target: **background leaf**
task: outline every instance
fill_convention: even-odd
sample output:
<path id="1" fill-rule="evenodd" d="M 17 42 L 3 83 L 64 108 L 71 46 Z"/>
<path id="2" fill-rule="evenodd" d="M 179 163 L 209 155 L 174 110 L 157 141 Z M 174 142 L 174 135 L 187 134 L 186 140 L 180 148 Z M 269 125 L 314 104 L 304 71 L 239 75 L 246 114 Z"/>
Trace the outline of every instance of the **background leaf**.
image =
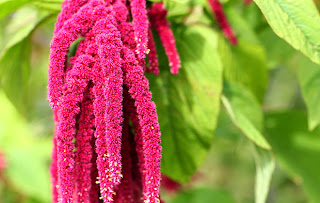
<path id="1" fill-rule="evenodd" d="M 27 7 L 20 10 L 15 14 L 18 16 L 8 23 L 5 31 L 7 37 L 1 40 L 2 47 L 3 47 L 0 53 L 0 86 L 22 115 L 27 115 L 27 112 L 30 108 L 31 102 L 29 93 L 34 91 L 30 83 L 30 76 L 31 68 L 30 70 L 31 47 L 31 35 L 35 28 L 52 16 L 47 13 L 43 13 L 36 9 Z"/>
<path id="2" fill-rule="evenodd" d="M 50 163 L 50 156 L 52 144 L 51 143 L 51 139 L 36 138 L 32 136 L 33 132 L 27 124 L 25 120 L 24 121 L 9 101 L 5 96 L 1 90 L 0 93 L 0 111 L 1 115 L 7 115 L 0 118 L 0 149 L 4 152 L 8 165 L 8 170 L 4 171 L 6 176 L 18 191 L 25 195 L 31 196 L 42 202 L 50 202 L 50 186 L 48 169 L 48 163 Z"/>
<path id="3" fill-rule="evenodd" d="M 0 18 L 1 20 L 4 16 L 5 17 L 10 14 L 16 10 L 20 7 L 28 3 L 31 0 L 0 0 Z"/>
<path id="4" fill-rule="evenodd" d="M 260 131 L 262 129 L 263 121 L 263 117 L 261 109 L 257 101 L 253 95 L 248 91 L 244 88 L 234 83 L 225 83 L 223 91 L 222 103 L 223 103 L 235 125 L 239 127 L 244 134 L 254 143 L 260 147 L 266 149 L 270 149 L 271 147 L 263 136 Z"/>
<path id="5" fill-rule="evenodd" d="M 218 38 L 217 34 L 210 29 L 202 26 L 193 26 L 189 27 L 180 27 L 175 30 L 177 46 L 181 57 L 182 67 L 178 75 L 172 75 L 169 71 L 168 63 L 163 51 L 159 51 L 160 65 L 161 67 L 159 76 L 149 75 L 150 87 L 153 94 L 153 99 L 156 103 L 162 135 L 163 156 L 162 159 L 162 172 L 173 179 L 182 182 L 187 182 L 197 169 L 203 162 L 208 152 L 213 134 L 216 124 L 219 111 L 219 98 L 222 87 L 222 72 L 220 60 L 217 53 L 217 44 Z"/>
<path id="6" fill-rule="evenodd" d="M 289 173 L 295 182 L 299 184 L 302 184 L 309 198 L 309 202 L 315 203 L 320 202 L 320 194 L 319 192 L 320 184 L 319 167 L 320 159 L 319 155 L 320 151 L 320 130 L 316 129 L 311 132 L 308 131 L 307 116 L 305 112 L 299 111 L 292 111 L 290 112 L 276 112 L 267 114 L 265 121 L 267 139 L 270 143 L 273 149 L 276 158 L 282 168 Z"/>
<path id="7" fill-rule="evenodd" d="M 316 63 L 320 65 L 320 57 L 319 53 L 320 47 L 320 38 L 319 34 L 320 28 L 320 23 L 319 25 L 320 18 L 319 14 L 312 0 L 296 0 L 292 1 L 284 0 L 254 0 L 259 7 L 266 18 L 269 24 L 277 35 L 285 40 L 296 49 L 300 51 Z"/>
<path id="8" fill-rule="evenodd" d="M 275 161 L 270 152 L 271 151 L 264 150 L 260 148 L 256 147 L 254 147 L 254 154 L 256 166 L 256 172 L 255 193 L 255 203 L 265 203 L 267 199 L 270 185 L 272 177 L 275 167 Z"/>
<path id="9" fill-rule="evenodd" d="M 234 10 L 230 10 L 235 22 L 239 28 L 243 24 L 245 25 L 238 29 L 241 34 L 238 39 L 238 43 L 236 46 L 232 46 L 222 38 L 219 41 L 219 52 L 224 68 L 224 76 L 226 80 L 236 82 L 242 85 L 252 93 L 257 98 L 260 103 L 263 101 L 268 82 L 268 77 L 267 60 L 265 51 L 263 46 L 261 46 L 258 40 L 257 36 L 254 35 L 252 30 L 249 29 L 247 24 L 238 16 Z M 252 40 L 247 40 L 248 36 Z M 241 21 L 242 23 L 237 23 L 237 21 Z M 249 36 L 253 35 L 254 38 Z"/>
<path id="10" fill-rule="evenodd" d="M 320 69 L 319 65 L 315 64 L 312 62 L 307 58 L 301 55 L 299 55 L 299 60 L 298 77 L 302 95 L 306 104 L 308 112 L 308 125 L 310 130 L 312 130 L 317 126 L 320 124 L 320 88 L 319 90 L 320 84 Z"/>
<path id="11" fill-rule="evenodd" d="M 233 203 L 234 201 L 230 194 L 224 191 L 215 190 L 208 188 L 197 188 L 192 190 L 184 191 L 181 193 L 170 202 L 173 203 L 202 203 L 209 202 L 228 203 Z"/>

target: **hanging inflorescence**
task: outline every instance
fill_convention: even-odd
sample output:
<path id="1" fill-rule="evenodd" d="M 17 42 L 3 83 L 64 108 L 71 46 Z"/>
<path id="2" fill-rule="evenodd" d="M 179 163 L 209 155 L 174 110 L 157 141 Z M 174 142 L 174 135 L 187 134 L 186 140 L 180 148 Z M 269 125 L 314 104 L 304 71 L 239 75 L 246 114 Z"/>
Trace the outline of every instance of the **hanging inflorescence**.
<path id="1" fill-rule="evenodd" d="M 0 178 L 4 169 L 5 170 L 7 166 L 5 158 L 3 153 L 2 152 L 1 150 L 0 153 Z"/>
<path id="2" fill-rule="evenodd" d="M 160 143 L 160 132 L 155 104 L 151 100 L 148 81 L 144 75 L 144 71 L 159 73 L 157 54 L 151 28 L 156 30 L 168 56 L 172 73 L 178 73 L 180 62 L 172 32 L 166 19 L 166 11 L 162 3 L 155 3 L 147 10 L 145 0 L 67 0 L 62 3 L 62 10 L 58 17 L 51 46 L 48 87 L 48 99 L 54 112 L 55 127 L 54 147 L 52 156 L 51 173 L 53 196 L 53 202 L 69 203 L 74 202 L 129 202 L 136 203 L 140 202 L 151 203 L 159 202 L 161 148 Z M 68 59 L 67 55 L 70 45 L 80 37 L 83 38 L 78 45 L 75 55 Z"/>
<path id="3" fill-rule="evenodd" d="M 228 39 L 231 44 L 235 45 L 238 43 L 237 38 L 232 28 L 229 23 L 227 18 L 225 14 L 222 6 L 219 0 L 208 0 L 210 6 L 213 12 L 217 22 L 220 27 L 221 27 L 222 31 L 224 34 Z"/>

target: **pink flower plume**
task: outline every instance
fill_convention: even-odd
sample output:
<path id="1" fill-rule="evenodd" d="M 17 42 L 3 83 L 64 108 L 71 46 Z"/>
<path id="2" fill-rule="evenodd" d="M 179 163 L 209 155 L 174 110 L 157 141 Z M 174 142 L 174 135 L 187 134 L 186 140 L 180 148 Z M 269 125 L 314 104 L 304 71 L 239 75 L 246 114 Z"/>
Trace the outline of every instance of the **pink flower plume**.
<path id="1" fill-rule="evenodd" d="M 154 103 L 150 101 L 151 99 L 151 94 L 149 90 L 148 83 L 147 79 L 144 77 L 143 72 L 144 72 L 142 67 L 138 66 L 133 52 L 129 49 L 124 48 L 123 59 L 125 60 L 123 66 L 123 70 L 125 74 L 124 82 L 128 89 L 129 95 L 134 99 L 137 110 L 138 117 L 141 128 L 143 145 L 144 161 L 144 183 L 145 181 L 144 201 L 146 202 L 155 203 L 159 201 L 160 173 L 160 161 L 161 157 L 160 132 L 158 120 L 156 113 L 156 108 Z"/>
<path id="2" fill-rule="evenodd" d="M 74 146 L 73 139 L 74 139 L 76 131 L 75 127 L 76 123 L 76 116 L 80 111 L 79 103 L 83 100 L 83 93 L 87 86 L 88 75 L 90 68 L 94 62 L 92 57 L 86 55 L 82 55 L 75 61 L 74 68 L 68 72 L 66 79 L 67 82 L 64 88 L 64 94 L 61 100 L 61 107 L 58 112 L 59 124 L 56 137 L 57 141 L 58 166 L 58 181 L 60 184 L 61 188 L 59 188 L 61 192 L 60 197 L 61 195 L 62 202 L 73 202 L 73 192 L 74 184 L 73 186 L 74 168 L 74 152 L 73 154 Z"/>
<path id="3" fill-rule="evenodd" d="M 64 71 L 67 57 L 67 53 L 70 46 L 72 42 L 78 38 L 79 34 L 88 32 L 94 22 L 95 18 L 97 18 L 97 14 L 100 14 L 103 2 L 96 0 L 98 1 L 90 1 L 94 5 L 99 5 L 100 2 L 100 8 L 95 8 L 90 4 L 86 4 L 85 6 L 81 7 L 79 11 L 75 14 L 70 19 L 65 22 L 63 26 L 59 31 L 53 38 L 50 47 L 49 77 L 48 80 L 48 99 L 52 108 L 56 108 L 59 104 L 59 100 L 62 95 L 62 88 L 64 81 Z"/>
<path id="4" fill-rule="evenodd" d="M 151 28 L 149 28 L 148 33 L 148 50 L 149 48 L 148 59 L 149 67 L 146 68 L 147 72 L 151 72 L 158 76 L 159 72 L 159 64 L 158 59 L 157 52 L 154 39 L 153 36 Z"/>
<path id="5" fill-rule="evenodd" d="M 130 4 L 131 8 L 133 28 L 134 28 L 135 40 L 137 44 L 136 48 L 136 52 L 138 57 L 138 59 L 144 59 L 147 52 L 148 31 L 149 23 L 147 15 L 146 5 L 146 1 L 144 0 L 130 0 Z"/>
<path id="6" fill-rule="evenodd" d="M 155 3 L 149 8 L 148 12 L 151 22 L 152 27 L 155 28 L 158 34 L 165 50 L 167 57 L 168 55 L 169 64 L 171 68 L 171 73 L 173 74 L 177 74 L 181 66 L 180 62 L 180 58 L 178 53 L 176 47 L 174 36 L 172 30 L 171 30 L 169 21 L 166 19 L 167 11 L 164 7 L 164 3 Z"/>
<path id="7" fill-rule="evenodd" d="M 217 22 L 221 28 L 224 34 L 229 40 L 231 44 L 236 45 L 237 43 L 237 39 L 232 28 L 231 27 L 224 12 L 223 8 L 221 4 L 218 0 L 208 0 L 208 1 L 213 12 L 216 18 Z"/>
<path id="8" fill-rule="evenodd" d="M 90 202 L 90 194 L 92 182 L 91 172 L 93 166 L 92 162 L 94 149 L 92 148 L 91 144 L 93 140 L 94 134 L 94 120 L 93 107 L 90 92 L 92 87 L 88 87 L 84 95 L 83 101 L 81 105 L 81 111 L 78 123 L 78 130 L 76 136 L 76 150 L 75 154 L 76 158 L 76 172 L 75 176 L 76 182 L 76 202 Z"/>

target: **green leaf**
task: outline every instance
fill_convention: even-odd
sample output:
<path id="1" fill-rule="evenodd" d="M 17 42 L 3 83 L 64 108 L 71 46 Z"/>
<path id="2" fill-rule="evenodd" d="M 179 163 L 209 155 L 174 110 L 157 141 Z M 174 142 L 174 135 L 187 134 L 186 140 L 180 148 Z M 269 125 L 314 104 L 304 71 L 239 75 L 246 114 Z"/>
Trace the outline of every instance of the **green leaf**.
<path id="1" fill-rule="evenodd" d="M 21 113 L 25 114 L 30 104 L 29 104 L 27 99 L 28 97 L 28 90 L 29 92 L 28 86 L 30 70 L 30 56 L 31 44 L 28 39 L 24 39 L 23 41 L 19 43 L 7 50 L 7 51 L 0 61 L 0 71 L 1 87 L 8 97 L 18 109 Z"/>
<path id="2" fill-rule="evenodd" d="M 169 71 L 168 63 L 162 49 L 159 49 L 160 68 L 160 75 L 156 76 L 150 75 L 150 86 L 157 108 L 162 136 L 163 155 L 162 160 L 162 172 L 171 178 L 180 182 L 187 182 L 193 174 L 203 162 L 207 155 L 216 125 L 219 112 L 219 99 L 222 87 L 222 72 L 220 60 L 217 53 L 217 44 L 218 38 L 217 34 L 210 29 L 202 26 L 191 26 L 189 27 L 181 27 L 175 30 L 177 46 L 179 51 L 182 63 L 182 67 L 178 75 L 172 75 Z"/>
<path id="3" fill-rule="evenodd" d="M 252 44 L 258 44 L 260 43 L 258 38 L 254 31 L 250 26 L 246 20 L 240 15 L 234 7 L 228 7 L 225 10 L 228 20 L 231 26 L 234 30 L 238 38 L 239 38 L 246 41 L 251 43 Z"/>
<path id="4" fill-rule="evenodd" d="M 7 24 L 5 35 L 6 35 L 5 39 L 2 39 L 2 44 L 4 44 L 3 47 L 0 53 L 0 60 L 4 56 L 9 49 L 25 39 L 26 38 L 30 36 L 30 35 L 36 28 L 39 25 L 50 17 L 52 16 L 47 13 L 43 13 L 36 9 L 28 7 L 22 9 L 17 12 L 15 17 Z M 4 40 L 6 42 L 4 43 L 3 42 Z"/>
<path id="5" fill-rule="evenodd" d="M 260 32 L 259 33 L 259 37 L 262 44 L 266 51 L 267 57 L 267 61 L 268 67 L 269 69 L 273 69 L 285 64 L 288 60 L 292 58 L 293 55 L 297 53 L 297 51 L 285 41 L 277 36 L 270 27 L 267 27 L 267 28 Z"/>
<path id="6" fill-rule="evenodd" d="M 61 5 L 63 1 L 61 0 L 37 0 L 33 2 L 34 5 L 42 9 L 48 10 L 57 13 L 61 11 Z"/>
<path id="7" fill-rule="evenodd" d="M 300 51 L 316 63 L 320 65 L 320 57 L 319 53 L 320 47 L 320 37 L 319 33 L 320 29 L 320 17 L 318 12 L 312 0 L 296 0 L 292 1 L 284 0 L 254 0 L 266 18 L 269 24 L 277 35 L 285 40 L 292 46 L 296 49 Z"/>
<path id="8" fill-rule="evenodd" d="M 235 202 L 230 194 L 224 191 L 216 190 L 208 188 L 199 188 L 191 190 L 180 192 L 171 202 L 172 203 L 207 203 L 211 202 L 224 203 L 231 203 Z"/>
<path id="9" fill-rule="evenodd" d="M 298 76 L 300 86 L 302 93 L 303 98 L 307 106 L 308 114 L 308 121 L 309 129 L 312 130 L 317 126 L 320 124 L 320 88 L 319 90 L 320 84 L 320 69 L 319 65 L 313 63 L 307 58 L 301 55 L 299 59 L 299 63 Z"/>
<path id="10" fill-rule="evenodd" d="M 31 34 L 36 27 L 50 17 L 52 16 L 46 13 L 41 13 L 37 10 L 32 8 L 25 8 L 18 11 L 15 18 L 8 24 L 7 29 L 7 35 L 12 34 L 5 39 L 6 43 L 0 54 L 0 85 L 3 90 L 12 102 L 23 115 L 27 115 L 27 112 L 30 106 L 29 100 L 30 96 L 30 92 L 34 90 L 29 89 L 30 83 L 30 68 L 31 46 L 31 40 L 30 38 Z"/>
<path id="11" fill-rule="evenodd" d="M 290 174 L 297 184 L 302 184 L 309 198 L 308 202 L 315 203 L 320 202 L 320 195 L 319 191 L 320 185 L 320 177 L 319 172 L 320 164 L 320 131 L 318 128 L 311 132 L 308 131 L 307 116 L 305 112 L 299 111 L 292 111 L 288 112 L 277 112 L 266 114 L 265 125 L 267 138 L 271 145 L 276 158 L 282 168 Z"/>
<path id="12" fill-rule="evenodd" d="M 238 83 L 242 85 L 248 89 L 253 94 L 258 98 L 259 102 L 262 103 L 265 93 L 267 87 L 268 79 L 268 75 L 266 55 L 264 48 L 260 45 L 253 43 L 247 42 L 243 40 L 239 39 L 238 41 L 238 45 L 230 47 L 230 45 L 223 40 L 219 40 L 219 53 L 222 59 L 223 64 L 224 68 L 224 77 L 229 81 L 233 81 Z"/>
<path id="13" fill-rule="evenodd" d="M 275 161 L 270 152 L 271 151 L 267 151 L 260 148 L 255 147 L 254 153 L 255 157 L 256 167 L 256 172 L 255 193 L 255 203 L 265 203 L 267 199 L 270 185 L 272 177 L 275 167 Z"/>
<path id="14" fill-rule="evenodd" d="M 0 19 L 4 18 L 5 17 L 13 12 L 22 6 L 28 3 L 31 0 L 0 0 Z"/>
<path id="15" fill-rule="evenodd" d="M 50 189 L 49 172 L 48 174 L 50 159 L 50 153 L 52 145 L 50 140 L 36 138 L 31 134 L 35 131 L 30 129 L 26 122 L 16 110 L 5 96 L 1 90 L 0 93 L 0 114 L 5 116 L 0 117 L 0 147 L 3 151 L 9 166 L 5 172 L 5 175 L 13 185 L 13 186 L 19 190 L 18 192 L 26 196 L 31 196 L 43 202 L 50 202 Z"/>
<path id="16" fill-rule="evenodd" d="M 248 91 L 244 88 L 240 86 L 235 83 L 225 83 L 223 91 L 224 96 L 222 96 L 221 100 L 229 114 L 235 125 L 239 127 L 242 132 L 254 143 L 260 147 L 267 149 L 271 149 L 271 147 L 264 137 L 260 131 L 262 129 L 263 119 L 262 111 L 257 101 L 253 95 Z"/>

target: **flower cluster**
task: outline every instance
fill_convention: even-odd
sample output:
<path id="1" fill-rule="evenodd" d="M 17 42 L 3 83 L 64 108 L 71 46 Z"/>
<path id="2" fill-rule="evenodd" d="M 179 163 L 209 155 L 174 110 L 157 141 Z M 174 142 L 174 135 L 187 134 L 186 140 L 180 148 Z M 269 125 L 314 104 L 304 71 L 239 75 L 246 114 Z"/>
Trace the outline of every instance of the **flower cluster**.
<path id="1" fill-rule="evenodd" d="M 174 180 L 170 178 L 163 174 L 162 173 L 161 180 L 161 184 L 162 188 L 164 188 L 167 192 L 171 193 L 175 193 L 179 191 L 182 187 L 182 185 Z"/>
<path id="2" fill-rule="evenodd" d="M 168 56 L 172 73 L 177 73 L 180 66 L 180 62 L 172 32 L 166 19 L 166 11 L 161 3 L 155 3 L 147 10 L 145 0 L 65 0 L 62 5 L 62 10 L 57 20 L 51 45 L 48 86 L 48 99 L 53 110 L 55 125 L 54 147 L 52 155 L 51 173 L 53 196 L 53 202 L 69 203 L 74 202 L 110 202 L 155 203 L 159 202 L 161 145 L 159 125 L 155 105 L 151 100 L 148 81 L 144 75 L 144 70 L 159 74 L 157 55 L 151 29 L 155 28 L 159 35 Z M 75 55 L 68 59 L 67 55 L 70 45 L 81 36 L 83 38 L 78 45 Z M 144 62 L 148 52 L 148 63 Z"/>
<path id="3" fill-rule="evenodd" d="M 2 152 L 0 150 L 0 177 L 1 175 L 3 170 L 6 169 L 7 166 L 6 161 Z"/>
<path id="4" fill-rule="evenodd" d="M 251 4 L 253 0 L 244 0 L 244 4 L 247 5 Z"/>
<path id="5" fill-rule="evenodd" d="M 208 0 L 210 6 L 214 14 L 218 24 L 221 28 L 225 36 L 227 37 L 231 44 L 236 45 L 238 41 L 237 42 L 237 37 L 236 37 L 234 32 L 229 23 L 227 18 L 225 14 L 222 6 L 219 0 Z"/>

